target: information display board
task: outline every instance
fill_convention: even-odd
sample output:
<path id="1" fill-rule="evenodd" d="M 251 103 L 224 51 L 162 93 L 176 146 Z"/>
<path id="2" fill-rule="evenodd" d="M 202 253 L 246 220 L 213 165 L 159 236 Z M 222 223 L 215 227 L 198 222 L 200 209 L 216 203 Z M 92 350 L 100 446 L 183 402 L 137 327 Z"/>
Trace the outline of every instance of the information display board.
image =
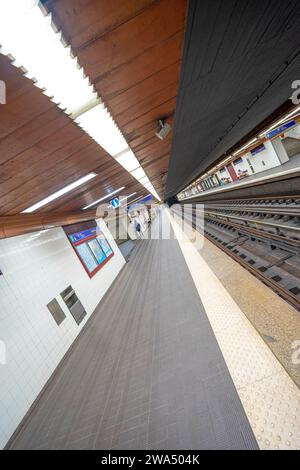
<path id="1" fill-rule="evenodd" d="M 270 139 L 274 137 L 279 134 L 283 133 L 286 130 L 295 125 L 296 125 L 296 121 L 292 120 L 275 129 L 270 132 L 265 136 L 269 139 Z"/>
<path id="2" fill-rule="evenodd" d="M 100 245 L 106 256 L 110 256 L 112 252 L 112 250 L 109 244 L 103 234 L 102 233 L 97 236 L 97 239 Z"/>
<path id="3" fill-rule="evenodd" d="M 113 250 L 104 235 L 97 226 L 96 226 L 73 233 L 68 233 L 67 235 L 71 244 L 75 251 L 88 275 L 91 277 L 95 275 L 98 271 L 114 254 Z"/>
<path id="4" fill-rule="evenodd" d="M 87 243 L 91 250 L 99 265 L 100 264 L 106 259 L 106 254 L 102 249 L 101 245 L 99 243 L 97 238 L 94 238 Z"/>
<path id="5" fill-rule="evenodd" d="M 93 255 L 91 251 L 86 243 L 81 243 L 80 245 L 76 246 L 76 251 L 83 262 L 89 273 L 91 273 L 97 268 L 98 264 Z"/>

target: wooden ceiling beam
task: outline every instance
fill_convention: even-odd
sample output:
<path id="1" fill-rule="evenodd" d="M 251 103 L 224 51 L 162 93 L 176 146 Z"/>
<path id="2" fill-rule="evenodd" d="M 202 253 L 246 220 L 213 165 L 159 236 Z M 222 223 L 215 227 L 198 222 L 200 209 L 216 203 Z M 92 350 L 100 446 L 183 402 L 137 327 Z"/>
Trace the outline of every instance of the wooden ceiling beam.
<path id="1" fill-rule="evenodd" d="M 92 211 L 63 212 L 47 214 L 22 214 L 7 216 L 0 216 L 0 238 L 5 238 L 12 237 L 41 230 L 43 230 L 59 226 L 71 224 L 95 219 L 96 215 L 96 210 L 90 210 Z"/>

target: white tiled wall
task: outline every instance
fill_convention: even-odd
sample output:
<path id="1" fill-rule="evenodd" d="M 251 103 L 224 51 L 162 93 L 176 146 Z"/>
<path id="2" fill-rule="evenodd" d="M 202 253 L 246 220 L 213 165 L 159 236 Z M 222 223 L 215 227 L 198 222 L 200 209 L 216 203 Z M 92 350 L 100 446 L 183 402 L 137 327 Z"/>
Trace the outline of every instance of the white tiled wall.
<path id="1" fill-rule="evenodd" d="M 60 227 L 51 230 L 0 240 L 0 270 L 4 273 L 0 278 L 0 340 L 6 345 L 6 364 L 0 364 L 0 448 L 3 447 L 82 328 L 89 317 L 123 266 L 125 261 L 114 241 L 110 241 L 115 254 L 92 279 L 89 278 L 68 241 L 64 232 Z M 59 293 L 71 283 L 88 314 L 78 326 L 60 297 Z M 55 296 L 66 314 L 66 318 L 58 327 L 50 314 L 46 306 Z M 97 220 L 98 224 L 108 238 L 110 236 L 103 220 Z"/>
<path id="2" fill-rule="evenodd" d="M 237 164 L 232 164 L 233 167 L 237 175 L 238 175 L 238 171 L 241 170 L 242 172 L 246 170 L 247 170 L 249 175 L 253 174 L 252 173 L 250 168 L 245 158 L 240 158 L 241 162 L 240 160 Z"/>
<path id="3" fill-rule="evenodd" d="M 280 165 L 281 163 L 272 145 L 271 141 L 264 142 L 265 150 L 253 156 L 249 151 L 246 155 L 255 171 L 257 173 Z"/>

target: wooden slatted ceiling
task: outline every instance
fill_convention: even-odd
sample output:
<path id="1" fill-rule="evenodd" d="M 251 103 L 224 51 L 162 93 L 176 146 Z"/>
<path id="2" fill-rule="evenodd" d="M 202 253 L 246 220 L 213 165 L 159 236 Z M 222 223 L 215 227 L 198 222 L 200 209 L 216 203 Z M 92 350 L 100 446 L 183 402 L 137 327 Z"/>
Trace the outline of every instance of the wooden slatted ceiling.
<path id="1" fill-rule="evenodd" d="M 159 117 L 166 116 L 172 122 L 175 109 L 186 4 L 185 0 L 144 1 L 122 0 L 61 0 L 44 2 L 49 10 L 53 12 L 55 24 L 62 29 L 64 37 L 71 43 L 73 49 L 115 118 L 158 192 L 163 195 L 163 176 L 167 170 L 170 150 L 171 136 L 160 142 L 154 134 Z M 0 215 L 15 214 L 91 171 L 95 171 L 99 176 L 79 188 L 42 208 L 39 212 L 77 210 L 120 186 L 126 186 L 126 194 L 137 191 L 137 196 L 145 194 L 146 190 L 83 132 L 16 68 L 11 65 L 6 57 L 0 55 L 0 78 L 7 83 L 7 104 L 0 109 Z"/>
<path id="2" fill-rule="evenodd" d="M 165 194 L 161 176 L 167 171 L 172 135 L 168 136 L 165 142 L 158 141 L 155 132 L 159 118 L 166 117 L 172 123 L 175 110 L 187 4 L 187 0 L 164 0 L 160 1 L 140 0 L 115 0 L 111 1 L 103 0 L 47 0 L 43 3 L 53 15 L 54 21 L 72 47 L 79 60 L 102 97 L 160 195 Z"/>
<path id="3" fill-rule="evenodd" d="M 102 149 L 61 111 L 28 80 L 23 76 L 21 71 L 12 66 L 7 58 L 0 55 L 0 64 L 1 76 L 7 85 L 7 104 L 0 109 L 0 215 L 15 214 L 46 196 L 90 172 L 94 171 L 99 174 L 96 178 L 61 198 L 44 207 L 41 211 L 72 210 L 79 209 L 114 189 L 126 185 L 126 195 L 136 191 L 139 195 L 146 191 L 133 177 L 124 170 Z"/>

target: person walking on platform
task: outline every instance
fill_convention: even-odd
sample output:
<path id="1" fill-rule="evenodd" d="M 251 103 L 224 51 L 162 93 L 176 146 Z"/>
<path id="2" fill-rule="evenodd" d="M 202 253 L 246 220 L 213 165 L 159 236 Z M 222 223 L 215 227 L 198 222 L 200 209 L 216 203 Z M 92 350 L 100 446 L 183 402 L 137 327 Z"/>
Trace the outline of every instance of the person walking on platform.
<path id="1" fill-rule="evenodd" d="M 140 223 L 136 220 L 134 222 L 134 226 L 137 237 L 137 238 L 141 238 L 141 227 Z"/>

